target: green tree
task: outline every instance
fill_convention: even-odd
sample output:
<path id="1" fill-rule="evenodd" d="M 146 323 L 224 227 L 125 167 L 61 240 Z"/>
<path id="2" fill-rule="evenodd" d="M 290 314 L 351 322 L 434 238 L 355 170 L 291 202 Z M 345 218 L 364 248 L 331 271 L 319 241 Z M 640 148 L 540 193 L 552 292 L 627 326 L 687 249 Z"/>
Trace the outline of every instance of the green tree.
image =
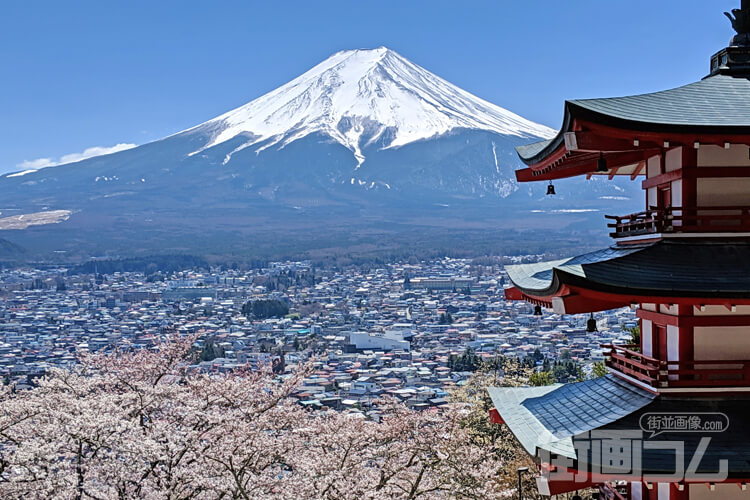
<path id="1" fill-rule="evenodd" d="M 471 442 L 485 449 L 491 449 L 505 465 L 498 472 L 502 482 L 508 491 L 515 491 L 517 484 L 517 469 L 524 466 L 534 470 L 535 464 L 506 425 L 493 424 L 488 417 L 490 411 L 494 406 L 487 389 L 494 386 L 514 387 L 527 385 L 530 371 L 524 368 L 519 360 L 500 357 L 497 361 L 502 367 L 505 374 L 501 382 L 497 379 L 495 373 L 485 370 L 485 366 L 470 377 L 465 385 L 451 391 L 449 396 L 450 402 L 465 404 L 469 410 L 464 418 L 463 425 L 469 430 Z M 532 474 L 523 475 L 524 499 L 541 499 L 537 492 L 536 482 Z"/>
<path id="2" fill-rule="evenodd" d="M 553 364 L 552 371 L 553 376 L 556 382 L 563 383 L 574 381 L 579 381 L 586 380 L 582 369 L 579 364 L 571 359 L 560 359 Z"/>
<path id="3" fill-rule="evenodd" d="M 275 317 L 283 317 L 289 314 L 289 308 L 285 301 L 275 299 L 270 299 L 266 300 L 262 300 L 250 301 L 244 304 L 241 310 L 242 313 L 249 317 L 251 316 L 257 319 L 265 319 Z"/>
<path id="4" fill-rule="evenodd" d="M 591 376 L 592 379 L 601 377 L 607 375 L 608 371 L 606 366 L 604 362 L 600 361 L 593 364 Z"/>
<path id="5" fill-rule="evenodd" d="M 448 311 L 446 312 L 441 314 L 439 318 L 439 324 L 445 325 L 446 324 L 452 324 L 453 322 L 453 318 L 450 312 Z"/>
<path id="6" fill-rule="evenodd" d="M 453 371 L 464 372 L 473 372 L 479 369 L 482 364 L 481 360 L 471 348 L 467 348 L 465 352 L 458 356 L 453 355 L 449 356 L 448 365 Z"/>
<path id="7" fill-rule="evenodd" d="M 551 385 L 555 383 L 555 377 L 551 371 L 546 371 L 544 372 L 536 372 L 532 373 L 529 377 L 529 384 L 536 387 L 545 386 Z"/>
<path id="8" fill-rule="evenodd" d="M 205 342 L 202 350 L 199 355 L 199 361 L 211 361 L 217 358 L 225 357 L 225 352 L 222 346 L 216 345 L 213 338 L 208 338 Z"/>
<path id="9" fill-rule="evenodd" d="M 641 331 L 639 325 L 634 327 L 626 328 L 626 331 L 630 334 L 630 338 L 629 342 L 631 345 L 636 346 L 636 350 L 640 350 L 641 340 Z"/>

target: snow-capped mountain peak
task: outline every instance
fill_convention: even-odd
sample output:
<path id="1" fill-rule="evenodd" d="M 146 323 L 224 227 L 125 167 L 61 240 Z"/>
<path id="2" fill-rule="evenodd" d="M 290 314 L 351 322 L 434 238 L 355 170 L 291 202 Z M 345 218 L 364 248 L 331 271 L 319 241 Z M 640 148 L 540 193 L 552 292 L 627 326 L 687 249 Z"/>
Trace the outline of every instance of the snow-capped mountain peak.
<path id="1" fill-rule="evenodd" d="M 553 131 L 471 95 L 385 48 L 339 52 L 285 85 L 245 105 L 198 126 L 140 146 L 67 164 L 64 168 L 29 168 L 20 173 L 0 176 L 4 214 L 31 220 L 23 214 L 65 214 L 18 236 L 37 246 L 30 255 L 53 248 L 70 251 L 67 258 L 100 252 L 143 255 L 179 251 L 226 255 L 268 255 L 272 252 L 326 253 L 373 252 L 412 249 L 415 242 L 444 248 L 446 241 L 487 243 L 487 234 L 501 230 L 554 224 L 559 228 L 579 219 L 594 220 L 595 212 L 624 213 L 634 212 L 639 189 L 633 182 L 626 192 L 615 183 L 571 180 L 582 184 L 559 183 L 557 197 L 544 197 L 544 185 L 520 187 L 513 173 L 521 164 L 514 147 L 551 136 Z M 576 218 L 564 219 L 571 197 L 575 197 Z"/>
<path id="2" fill-rule="evenodd" d="M 248 136 L 247 141 L 226 156 L 225 163 L 239 150 L 256 145 L 258 151 L 276 145 L 282 146 L 313 133 L 322 133 L 353 151 L 358 168 L 365 160 L 362 148 L 379 139 L 383 148 L 392 148 L 444 134 L 456 129 L 479 129 L 512 136 L 549 138 L 554 131 L 481 99 L 440 78 L 389 49 L 381 47 L 376 49 L 349 50 L 338 52 L 288 83 L 244 105 L 190 130 L 204 132 L 209 140 L 195 154 L 241 135 Z"/>

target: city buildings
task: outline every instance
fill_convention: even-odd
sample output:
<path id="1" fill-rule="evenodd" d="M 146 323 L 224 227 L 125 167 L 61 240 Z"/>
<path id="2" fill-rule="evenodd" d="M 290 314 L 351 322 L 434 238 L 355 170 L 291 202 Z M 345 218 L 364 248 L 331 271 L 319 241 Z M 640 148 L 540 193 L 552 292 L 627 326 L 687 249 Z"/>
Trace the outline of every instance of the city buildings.
<path id="1" fill-rule="evenodd" d="M 622 325 L 634 325 L 634 312 L 627 308 L 597 315 L 600 332 L 587 333 L 585 317 L 552 313 L 537 317 L 529 304 L 505 301 L 502 284 L 508 279 L 499 261 L 485 266 L 461 259 L 442 259 L 428 262 L 396 262 L 376 268 L 322 269 L 305 262 L 279 262 L 252 270 L 190 270 L 167 274 L 120 273 L 71 275 L 64 269 L 8 269 L 0 272 L 0 376 L 20 389 L 32 385 L 35 378 L 56 367 L 74 367 L 78 356 L 91 352 L 111 352 L 117 349 L 148 349 L 171 335 L 196 336 L 195 370 L 224 371 L 247 365 L 255 369 L 284 357 L 286 372 L 294 370 L 302 363 L 313 362 L 315 372 L 296 395 L 305 406 L 368 413 L 382 395 L 392 395 L 416 410 L 444 404 L 450 390 L 472 375 L 453 367 L 450 361 L 470 350 L 487 363 L 498 357 L 525 358 L 536 353 L 552 363 L 565 352 L 585 369 L 604 357 L 600 343 L 625 342 L 628 336 Z M 406 276 L 417 278 L 427 276 L 470 279 L 471 289 L 449 287 L 443 290 L 411 289 L 404 283 Z M 287 304 L 290 312 L 283 317 L 256 318 L 242 313 L 244 303 L 261 300 L 279 300 Z"/>

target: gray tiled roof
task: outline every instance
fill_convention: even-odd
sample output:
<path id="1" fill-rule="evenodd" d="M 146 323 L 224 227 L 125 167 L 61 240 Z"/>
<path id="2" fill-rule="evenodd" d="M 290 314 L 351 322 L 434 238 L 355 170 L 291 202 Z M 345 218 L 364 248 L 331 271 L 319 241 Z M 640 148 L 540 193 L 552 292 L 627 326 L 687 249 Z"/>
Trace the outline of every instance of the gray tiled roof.
<path id="1" fill-rule="evenodd" d="M 750 78 L 725 75 L 717 75 L 678 88 L 652 93 L 621 97 L 573 100 L 566 101 L 564 123 L 559 133 L 553 139 L 522 146 L 516 148 L 520 158 L 529 164 L 539 161 L 560 146 L 564 140 L 564 133 L 570 131 L 576 116 L 594 115 L 596 121 L 609 122 L 620 121 L 624 126 L 656 130 L 683 129 L 713 129 L 717 130 L 740 129 L 739 133 L 746 133 L 750 123 Z"/>
<path id="2" fill-rule="evenodd" d="M 516 147 L 518 154 L 523 158 L 527 158 L 535 156 L 537 154 L 552 143 L 553 139 L 549 139 L 551 140 L 546 140 Z"/>
<path id="3" fill-rule="evenodd" d="M 536 455 L 538 448 L 543 448 L 557 454 L 576 459 L 575 449 L 571 438 L 578 434 L 596 429 L 616 421 L 649 404 L 656 396 L 644 390 L 620 380 L 612 375 L 592 380 L 573 384 L 528 388 L 489 388 L 488 392 L 496 408 L 506 423 L 525 449 L 532 455 Z"/>
<path id="4" fill-rule="evenodd" d="M 714 127 L 750 127 L 750 82 L 747 78 L 722 75 L 717 75 L 697 82 L 670 90 L 633 96 L 596 99 L 572 100 L 571 104 L 588 110 L 619 119 L 655 124 Z"/>
<path id="5" fill-rule="evenodd" d="M 747 478 L 750 473 L 750 449 L 747 434 L 750 427 L 750 399 L 746 396 L 713 395 L 686 398 L 657 396 L 610 375 L 593 380 L 574 384 L 526 388 L 489 388 L 488 391 L 497 410 L 528 453 L 535 456 L 540 448 L 576 460 L 579 465 L 582 460 L 600 464 L 591 454 L 597 443 L 601 446 L 621 436 L 625 441 L 617 441 L 620 446 L 633 446 L 642 452 L 640 459 L 640 474 L 654 476 L 675 474 L 676 461 L 674 443 L 684 446 L 685 465 L 693 458 L 702 440 L 709 438 L 695 474 L 716 474 L 721 460 L 727 460 L 729 478 Z M 713 415 L 723 413 L 729 426 L 721 431 L 673 431 L 658 433 L 643 432 L 642 419 L 652 414 L 670 416 Z M 585 450 L 588 456 L 578 457 L 576 451 Z"/>
<path id="6" fill-rule="evenodd" d="M 539 440 L 548 441 L 554 437 L 534 415 L 523 406 L 523 402 L 527 399 L 543 396 L 561 387 L 561 384 L 543 387 L 515 388 L 504 387 L 487 389 L 495 407 L 520 443 L 529 454 L 535 455 Z"/>
<path id="7" fill-rule="evenodd" d="M 639 251 L 643 247 L 632 246 L 628 247 L 616 247 L 608 248 L 566 259 L 537 263 L 505 266 L 512 283 L 524 291 L 532 291 L 537 292 L 541 295 L 553 286 L 555 270 L 584 278 L 587 276 L 583 266 L 587 264 L 596 264 L 610 261 Z"/>
<path id="8" fill-rule="evenodd" d="M 513 284 L 525 293 L 538 296 L 552 296 L 566 283 L 614 293 L 636 293 L 657 296 L 673 296 L 698 297 L 710 294 L 715 297 L 737 298 L 750 296 L 750 242 L 738 241 L 733 243 L 689 240 L 663 240 L 657 243 L 635 247 L 612 247 L 565 260 L 534 264 L 507 266 L 506 269 Z"/>

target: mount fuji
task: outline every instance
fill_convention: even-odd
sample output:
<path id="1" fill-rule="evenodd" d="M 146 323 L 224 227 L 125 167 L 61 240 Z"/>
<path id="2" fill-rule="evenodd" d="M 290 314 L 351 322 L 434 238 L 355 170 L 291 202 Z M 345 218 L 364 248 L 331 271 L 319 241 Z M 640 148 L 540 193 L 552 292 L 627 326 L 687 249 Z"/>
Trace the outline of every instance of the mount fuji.
<path id="1" fill-rule="evenodd" d="M 617 183 L 568 181 L 576 197 L 575 208 L 562 188 L 557 199 L 544 198 L 542 186 L 518 186 L 513 173 L 520 166 L 513 147 L 554 136 L 554 131 L 468 93 L 385 47 L 375 49 L 340 51 L 283 86 L 225 114 L 168 137 L 130 149 L 69 164 L 0 176 L 0 229 L 26 246 L 59 252 L 200 251 L 268 245 L 287 238 L 289 233 L 310 235 L 296 249 L 327 246 L 321 234 L 338 234 L 352 244 L 354 233 L 376 228 L 451 227 L 450 219 L 457 227 L 499 227 L 497 222 L 538 225 L 541 213 L 593 213 L 611 207 L 619 214 L 633 203 L 635 188 Z M 35 217 L 36 224 L 3 226 L 3 217 Z"/>
<path id="2" fill-rule="evenodd" d="M 249 103 L 194 128 L 188 132 L 200 132 L 211 138 L 200 152 L 244 134 L 249 140 L 228 154 L 223 163 L 229 162 L 233 153 L 263 143 L 256 152 L 278 145 L 282 147 L 296 140 L 315 133 L 323 134 L 352 151 L 359 167 L 366 161 L 362 149 L 377 143 L 381 149 L 395 148 L 421 140 L 437 137 L 457 129 L 485 130 L 504 135 L 531 138 L 552 136 L 556 132 L 478 98 L 434 75 L 385 47 L 372 50 L 359 50 L 339 52 L 287 84 Z"/>

